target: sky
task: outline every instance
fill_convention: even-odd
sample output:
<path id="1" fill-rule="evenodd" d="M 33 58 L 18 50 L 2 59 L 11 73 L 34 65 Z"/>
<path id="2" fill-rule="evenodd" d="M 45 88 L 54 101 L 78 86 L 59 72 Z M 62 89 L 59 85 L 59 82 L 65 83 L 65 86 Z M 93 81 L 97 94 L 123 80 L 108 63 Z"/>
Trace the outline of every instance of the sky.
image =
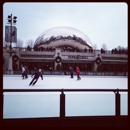
<path id="1" fill-rule="evenodd" d="M 96 46 L 97 50 L 98 49 L 102 48 L 102 45 L 105 44 L 107 48 L 107 50 L 110 50 L 114 48 L 119 46 L 124 47 L 128 47 L 128 7 L 127 3 L 123 2 L 7 2 L 3 4 L 3 39 L 5 36 L 5 26 L 9 26 L 11 25 L 7 24 L 7 19 L 8 15 L 17 16 L 17 22 L 15 26 L 16 26 L 17 30 L 17 39 L 19 39 L 23 41 L 23 47 L 27 46 L 27 41 L 31 40 L 35 41 L 40 34 L 47 30 L 55 27 L 64 26 L 72 27 L 79 30 L 88 36 L 92 43 L 92 46 Z"/>

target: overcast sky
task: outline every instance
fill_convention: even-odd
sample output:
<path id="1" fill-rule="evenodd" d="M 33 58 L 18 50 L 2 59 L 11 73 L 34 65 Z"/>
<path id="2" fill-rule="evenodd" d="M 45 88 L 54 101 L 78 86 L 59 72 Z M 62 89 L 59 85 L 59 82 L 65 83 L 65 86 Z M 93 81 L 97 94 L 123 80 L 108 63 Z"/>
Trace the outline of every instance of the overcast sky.
<path id="1" fill-rule="evenodd" d="M 32 40 L 35 42 L 36 39 L 40 34 L 49 29 L 60 26 L 66 26 L 75 28 L 79 30 L 87 35 L 91 41 L 93 45 L 96 44 L 98 49 L 102 48 L 102 44 L 106 44 L 108 50 L 110 50 L 114 48 L 119 46 L 124 47 L 128 47 L 128 7 L 127 3 L 123 2 L 76 2 L 58 2 L 52 2 L 54 3 L 46 2 L 34 2 L 36 3 L 30 2 L 22 2 L 24 3 L 18 2 L 14 2 L 10 3 L 4 3 L 3 6 L 3 37 L 5 37 L 5 26 L 10 25 L 8 24 L 7 23 L 7 19 L 8 15 L 12 14 L 13 16 L 17 16 L 17 24 L 15 25 L 17 29 L 17 38 L 23 40 L 24 44 L 25 47 L 28 40 Z"/>

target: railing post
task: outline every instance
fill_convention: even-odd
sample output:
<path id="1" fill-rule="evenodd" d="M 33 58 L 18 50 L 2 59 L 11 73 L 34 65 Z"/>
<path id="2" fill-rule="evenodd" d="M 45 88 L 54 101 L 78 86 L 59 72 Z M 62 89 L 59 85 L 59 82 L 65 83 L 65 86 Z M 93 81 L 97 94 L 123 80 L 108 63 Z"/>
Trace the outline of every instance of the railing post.
<path id="1" fill-rule="evenodd" d="M 65 117 L 65 94 L 63 92 L 63 88 L 60 95 L 60 117 Z"/>
<path id="2" fill-rule="evenodd" d="M 120 116 L 120 96 L 118 88 L 115 94 L 115 112 L 116 116 Z"/>

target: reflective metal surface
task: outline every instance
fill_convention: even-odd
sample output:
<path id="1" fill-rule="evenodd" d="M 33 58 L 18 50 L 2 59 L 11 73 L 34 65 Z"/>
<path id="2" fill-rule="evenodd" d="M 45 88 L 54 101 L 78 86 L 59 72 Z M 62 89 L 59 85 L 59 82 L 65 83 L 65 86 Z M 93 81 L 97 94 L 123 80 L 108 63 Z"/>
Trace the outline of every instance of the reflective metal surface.
<path id="1" fill-rule="evenodd" d="M 48 30 L 47 30 L 41 34 L 39 36 L 36 40 L 34 44 L 35 45 L 39 45 L 48 44 L 53 41 L 60 40 L 64 40 L 68 39 L 70 40 L 74 40 L 81 43 L 85 45 L 87 45 L 91 47 L 92 42 L 91 41 L 87 35 L 80 31 L 74 28 L 65 26 L 58 26 L 60 27 L 55 27 Z"/>

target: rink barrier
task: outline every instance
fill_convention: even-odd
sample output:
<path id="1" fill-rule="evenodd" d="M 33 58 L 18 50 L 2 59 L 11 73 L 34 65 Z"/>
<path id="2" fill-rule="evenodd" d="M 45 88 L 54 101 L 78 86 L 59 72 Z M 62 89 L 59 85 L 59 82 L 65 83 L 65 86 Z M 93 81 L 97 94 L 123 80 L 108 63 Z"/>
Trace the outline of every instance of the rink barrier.
<path id="1" fill-rule="evenodd" d="M 4 88 L 3 93 L 6 92 L 61 92 L 60 97 L 60 118 L 64 118 L 65 116 L 65 96 L 64 92 L 114 92 L 115 94 L 115 116 L 120 116 L 120 105 L 121 107 L 120 102 L 120 93 L 118 92 L 128 92 L 128 89 L 120 89 L 116 88 L 118 89 L 5 89 Z M 4 94 L 2 95 L 4 96 Z M 4 97 L 2 98 L 4 99 Z M 4 101 L 3 102 L 4 104 Z"/>
<path id="2" fill-rule="evenodd" d="M 128 72 L 117 72 L 119 71 L 115 72 L 117 71 L 113 72 L 109 72 L 103 71 L 102 72 L 96 71 L 81 71 L 81 74 L 80 75 L 97 76 L 128 76 Z M 42 71 L 42 74 L 45 75 L 65 75 L 65 72 L 65 71 Z M 21 75 L 21 70 L 17 70 L 11 71 L 7 70 L 3 70 L 3 74 L 8 75 Z M 28 74 L 29 75 L 33 73 L 34 72 L 30 70 Z M 66 71 L 67 76 L 68 75 L 70 75 L 70 72 L 68 71 Z M 74 72 L 74 75 L 76 75 L 76 72 Z"/>

